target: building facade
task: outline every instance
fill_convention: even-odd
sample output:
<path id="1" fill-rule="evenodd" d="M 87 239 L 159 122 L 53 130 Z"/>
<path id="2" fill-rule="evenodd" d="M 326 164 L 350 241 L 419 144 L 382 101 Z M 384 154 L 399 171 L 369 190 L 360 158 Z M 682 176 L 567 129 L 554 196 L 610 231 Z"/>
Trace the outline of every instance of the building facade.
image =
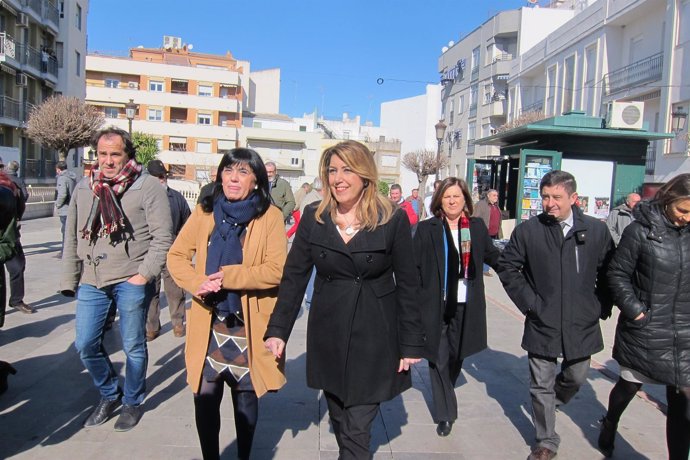
<path id="1" fill-rule="evenodd" d="M 642 125 L 652 132 L 671 132 L 674 128 L 674 117 L 681 117 L 687 122 L 690 92 L 683 80 L 683 75 L 690 70 L 690 59 L 684 58 L 690 44 L 690 2 L 686 0 L 598 0 L 541 41 L 515 61 L 510 77 L 509 118 L 516 119 L 527 112 L 540 112 L 547 116 L 553 116 L 572 111 L 581 111 L 593 116 L 606 117 L 612 102 L 622 108 L 637 102 L 643 102 Z M 688 159 L 688 131 L 686 122 L 684 128 L 677 131 L 677 139 L 652 141 L 646 153 L 646 182 L 654 183 L 664 182 L 678 173 L 690 171 Z"/>
<path id="2" fill-rule="evenodd" d="M 443 48 L 438 64 L 442 87 L 441 98 L 442 117 L 447 126 L 442 153 L 448 156 L 449 164 L 445 174 L 464 178 L 468 159 L 497 157 L 500 153 L 497 147 L 475 145 L 474 140 L 492 135 L 507 120 L 508 100 L 508 81 L 514 60 L 550 32 L 574 16 L 577 11 L 569 2 L 553 2 L 550 8 L 523 8 L 505 11 L 496 14 L 456 43 L 450 42 L 448 46 Z"/>
<path id="3" fill-rule="evenodd" d="M 163 49 L 142 48 L 131 49 L 129 58 L 122 58 L 90 54 L 86 60 L 86 101 L 103 112 L 107 123 L 129 130 L 129 121 L 126 116 L 125 104 L 132 100 L 138 107 L 131 125 L 132 130 L 152 135 L 158 139 L 160 152 L 159 157 L 168 167 L 174 177 L 205 182 L 213 178 L 220 159 L 218 155 L 238 146 L 238 134 L 242 121 L 242 107 L 248 100 L 249 73 L 246 64 L 237 60 L 229 53 L 224 56 L 194 53 L 174 37 L 167 37 Z"/>
<path id="4" fill-rule="evenodd" d="M 20 175 L 30 184 L 53 183 L 57 156 L 54 150 L 45 148 L 26 137 L 23 131 L 30 110 L 52 95 L 59 94 L 84 98 L 84 58 L 86 54 L 86 21 L 89 5 L 89 0 L 67 0 L 56 2 L 48 0 L 7 0 L 0 3 L 0 155 L 5 163 L 16 159 L 20 164 Z M 74 152 L 67 161 L 74 166 Z"/>

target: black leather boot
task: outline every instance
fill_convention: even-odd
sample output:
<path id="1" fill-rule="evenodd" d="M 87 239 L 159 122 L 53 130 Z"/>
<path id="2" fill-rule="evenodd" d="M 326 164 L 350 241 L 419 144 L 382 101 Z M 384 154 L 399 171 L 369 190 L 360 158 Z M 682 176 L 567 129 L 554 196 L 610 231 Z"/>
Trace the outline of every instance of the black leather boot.
<path id="1" fill-rule="evenodd" d="M 598 445 L 599 449 L 605 457 L 610 458 L 612 455 L 614 449 L 614 445 L 617 429 L 617 425 L 610 421 L 604 416 L 600 421 L 601 427 L 601 431 L 598 440 Z"/>

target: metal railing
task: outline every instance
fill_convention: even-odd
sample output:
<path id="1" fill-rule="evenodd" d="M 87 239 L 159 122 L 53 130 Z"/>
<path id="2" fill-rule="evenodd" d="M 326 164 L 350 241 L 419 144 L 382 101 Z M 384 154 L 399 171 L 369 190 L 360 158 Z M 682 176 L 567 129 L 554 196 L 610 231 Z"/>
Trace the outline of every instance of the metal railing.
<path id="1" fill-rule="evenodd" d="M 539 112 L 543 111 L 544 102 L 545 101 L 541 100 L 527 106 L 522 107 L 521 109 L 521 113 L 534 112 Z"/>
<path id="2" fill-rule="evenodd" d="M 661 79 L 663 68 L 663 53 L 658 53 L 609 73 L 603 76 L 604 94 L 608 96 L 626 89 Z"/>
<path id="3" fill-rule="evenodd" d="M 26 203 L 34 203 L 41 202 L 54 201 L 56 192 L 56 187 L 52 186 L 35 186 L 29 185 L 27 188 L 29 192 L 29 198 Z"/>
<path id="4" fill-rule="evenodd" d="M 513 59 L 513 55 L 509 53 L 502 53 L 493 57 L 492 63 L 495 63 L 499 61 L 506 61 L 511 60 Z"/>
<path id="5" fill-rule="evenodd" d="M 0 96 L 0 117 L 7 118 L 19 121 L 23 121 L 21 117 L 20 105 L 20 101 L 14 99 L 7 96 Z"/>
<path id="6" fill-rule="evenodd" d="M 28 7 L 34 11 L 38 16 L 41 16 L 42 11 L 41 4 L 41 0 L 22 0 L 23 5 Z"/>
<path id="7" fill-rule="evenodd" d="M 42 68 L 41 63 L 41 52 L 29 45 L 21 43 L 16 43 L 16 54 L 20 63 L 33 67 L 36 71 L 40 72 Z"/>
<path id="8" fill-rule="evenodd" d="M 0 55 L 9 57 L 15 60 L 16 53 L 14 40 L 5 33 L 3 31 L 0 35 Z"/>
<path id="9" fill-rule="evenodd" d="M 43 17 L 49 20 L 56 25 L 60 24 L 59 23 L 59 10 L 56 5 L 49 1 L 45 0 L 43 2 Z"/>

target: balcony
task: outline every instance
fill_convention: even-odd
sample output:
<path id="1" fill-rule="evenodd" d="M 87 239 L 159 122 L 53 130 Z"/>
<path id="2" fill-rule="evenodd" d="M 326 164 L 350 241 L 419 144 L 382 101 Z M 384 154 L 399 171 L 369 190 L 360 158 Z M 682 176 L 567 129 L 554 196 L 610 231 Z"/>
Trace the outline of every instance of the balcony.
<path id="1" fill-rule="evenodd" d="M 43 0 L 42 7 L 43 5 L 42 12 L 43 18 L 53 23 L 55 31 L 58 32 L 59 18 L 59 10 L 55 4 L 47 0 Z"/>
<path id="2" fill-rule="evenodd" d="M 651 56 L 604 75 L 603 79 L 605 96 L 609 96 L 616 93 L 648 83 L 660 80 L 662 76 L 663 66 L 663 53 L 658 53 Z"/>
<path id="3" fill-rule="evenodd" d="M 23 120 L 20 101 L 11 98 L 7 96 L 0 96 L 0 118 L 9 119 L 18 122 L 22 122 Z"/>
<path id="4" fill-rule="evenodd" d="M 523 107 L 521 109 L 521 114 L 527 113 L 530 112 L 543 112 L 544 102 L 543 100 L 539 100 L 539 101 Z"/>
<path id="5" fill-rule="evenodd" d="M 42 61 L 41 52 L 29 45 L 21 43 L 16 43 L 16 50 L 17 60 L 24 66 L 26 66 L 26 70 L 30 71 L 36 78 L 41 78 Z"/>
<path id="6" fill-rule="evenodd" d="M 30 11 L 29 12 L 33 13 L 37 18 L 41 18 L 42 11 L 41 4 L 41 0 L 22 0 L 22 3 L 24 7 L 28 7 Z"/>
<path id="7" fill-rule="evenodd" d="M 16 59 L 16 53 L 15 44 L 14 40 L 4 32 L 0 34 L 0 59 L 4 62 L 7 58 Z"/>

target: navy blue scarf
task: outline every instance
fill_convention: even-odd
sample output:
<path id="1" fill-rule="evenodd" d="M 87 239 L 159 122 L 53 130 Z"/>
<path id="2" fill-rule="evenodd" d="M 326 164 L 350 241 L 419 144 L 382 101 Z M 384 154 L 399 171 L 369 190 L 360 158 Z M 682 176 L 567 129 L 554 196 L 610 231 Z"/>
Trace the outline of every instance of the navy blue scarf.
<path id="1" fill-rule="evenodd" d="M 240 237 L 246 228 L 247 224 L 257 216 L 260 201 L 259 196 L 253 193 L 248 198 L 242 201 L 231 202 L 226 200 L 224 196 L 219 196 L 214 203 L 213 212 L 215 226 L 210 238 L 205 269 L 207 275 L 218 272 L 222 266 L 241 264 L 243 259 Z M 241 315 L 241 308 L 239 291 L 222 289 L 221 291 L 207 295 L 204 300 L 209 306 L 213 306 L 217 315 L 223 320 L 232 314 Z"/>

